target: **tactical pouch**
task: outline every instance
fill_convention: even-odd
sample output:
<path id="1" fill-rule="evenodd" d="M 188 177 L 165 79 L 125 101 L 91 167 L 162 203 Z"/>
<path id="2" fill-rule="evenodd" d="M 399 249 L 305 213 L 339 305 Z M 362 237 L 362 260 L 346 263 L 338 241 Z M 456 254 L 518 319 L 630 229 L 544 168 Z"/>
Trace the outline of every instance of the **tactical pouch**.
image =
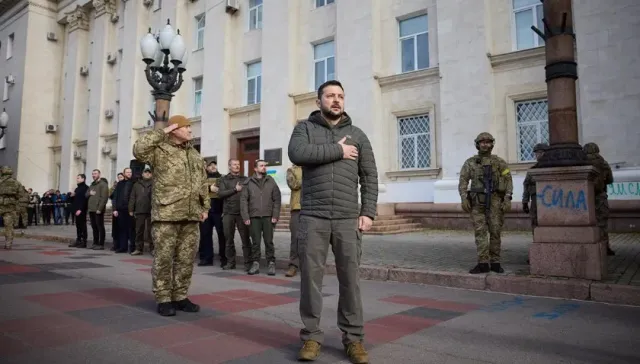
<path id="1" fill-rule="evenodd" d="M 479 205 L 484 205 L 486 202 L 486 195 L 483 193 L 476 193 L 476 200 Z"/>

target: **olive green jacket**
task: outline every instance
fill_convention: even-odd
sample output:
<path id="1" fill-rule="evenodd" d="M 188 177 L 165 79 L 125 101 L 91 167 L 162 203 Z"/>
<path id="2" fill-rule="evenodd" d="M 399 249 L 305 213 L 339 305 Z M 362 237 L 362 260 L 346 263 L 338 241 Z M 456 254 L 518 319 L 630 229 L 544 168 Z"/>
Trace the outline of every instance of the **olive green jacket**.
<path id="1" fill-rule="evenodd" d="M 139 161 L 151 165 L 153 169 L 153 185 L 151 201 L 151 221 L 175 222 L 180 221 L 200 221 L 201 214 L 208 211 L 210 207 L 209 191 L 203 159 L 193 147 L 190 142 L 179 145 L 171 141 L 163 130 L 153 130 L 140 138 L 133 146 L 133 155 Z"/>
<path id="2" fill-rule="evenodd" d="M 483 165 L 491 165 L 492 187 L 493 192 L 502 196 L 508 195 L 510 198 L 513 191 L 513 183 L 511 174 L 507 163 L 501 158 L 495 155 L 482 156 L 476 155 L 466 160 L 463 165 L 460 172 L 458 190 L 462 200 L 466 199 L 469 192 L 474 193 L 483 193 L 478 191 L 484 190 L 484 176 Z"/>

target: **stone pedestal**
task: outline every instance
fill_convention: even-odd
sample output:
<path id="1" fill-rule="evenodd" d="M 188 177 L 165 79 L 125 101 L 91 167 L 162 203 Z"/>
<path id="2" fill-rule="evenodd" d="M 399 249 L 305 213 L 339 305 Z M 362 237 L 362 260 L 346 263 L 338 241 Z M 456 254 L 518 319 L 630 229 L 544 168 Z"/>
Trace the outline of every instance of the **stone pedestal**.
<path id="1" fill-rule="evenodd" d="M 601 280 L 606 276 L 606 245 L 600 240 L 600 231 L 596 224 L 594 196 L 594 180 L 599 173 L 591 165 L 571 167 L 547 168 L 533 169 L 529 171 L 536 183 L 537 195 L 537 210 L 538 226 L 534 230 L 534 241 L 530 249 L 530 268 L 531 274 L 539 275 Z"/>

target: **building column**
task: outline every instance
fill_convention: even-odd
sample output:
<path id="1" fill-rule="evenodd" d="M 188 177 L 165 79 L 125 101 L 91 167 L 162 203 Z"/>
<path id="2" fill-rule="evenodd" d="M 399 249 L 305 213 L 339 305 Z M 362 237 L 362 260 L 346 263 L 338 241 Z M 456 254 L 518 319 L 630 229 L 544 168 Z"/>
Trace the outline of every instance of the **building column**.
<path id="1" fill-rule="evenodd" d="M 113 44 L 114 29 L 110 22 L 110 16 L 115 13 L 115 5 L 114 0 L 93 0 L 94 12 L 94 32 L 96 36 L 92 39 L 91 56 L 92 61 L 89 88 L 91 90 L 89 98 L 89 118 L 87 125 L 86 169 L 85 174 L 90 175 L 90 171 L 97 168 L 106 173 L 108 166 L 101 165 L 101 148 L 104 143 L 101 136 L 105 121 L 104 111 L 108 108 L 114 108 L 107 102 L 113 103 L 113 92 L 115 77 L 110 70 L 111 66 L 107 64 L 106 59 L 109 52 L 117 53 L 116 49 L 110 49 Z"/>
<path id="2" fill-rule="evenodd" d="M 89 24 L 88 14 L 81 6 L 77 6 L 74 10 L 66 14 L 67 20 L 67 52 L 65 65 L 66 73 L 64 83 L 63 119 L 61 144 L 62 148 L 61 153 L 60 190 L 67 190 L 71 188 L 76 184 L 73 177 L 74 163 L 73 154 L 75 149 L 74 140 L 76 125 L 85 121 L 84 95 L 86 90 L 86 81 L 84 76 L 80 75 L 80 67 L 87 66 L 87 47 Z"/>
<path id="3" fill-rule="evenodd" d="M 229 116 L 226 109 L 233 105 L 234 66 L 233 43 L 234 28 L 229 15 L 216 6 L 206 12 L 206 24 L 204 42 L 204 59 L 203 63 L 208 71 L 203 79 L 202 112 L 201 133 L 201 155 L 208 156 L 216 156 L 221 173 L 227 173 L 227 162 L 229 158 L 230 134 Z"/>
<path id="4" fill-rule="evenodd" d="M 385 136 L 381 132 L 386 129 L 382 126 L 383 120 L 380 110 L 381 100 L 381 90 L 373 75 L 378 74 L 380 54 L 380 1 L 341 0 L 336 2 L 336 34 L 349 34 L 349 37 L 336 37 L 335 42 L 335 56 L 336 78 L 342 83 L 345 90 L 345 110 L 351 117 L 354 125 L 363 130 L 371 142 L 378 166 L 387 153 Z M 385 186 L 379 182 L 379 203 L 383 203 L 385 199 Z M 386 171 L 378 169 L 379 180 Z M 352 14 L 360 14 L 355 19 Z"/>
<path id="5" fill-rule="evenodd" d="M 288 203 L 290 191 L 286 183 L 286 170 L 291 164 L 288 158 L 287 147 L 292 130 L 296 123 L 295 107 L 293 99 L 288 96 L 295 89 L 295 78 L 297 66 L 298 16 L 299 0 L 285 0 L 281 5 L 263 7 L 262 52 L 262 99 L 260 113 L 260 157 L 265 158 L 265 149 L 281 149 L 281 166 L 271 166 L 267 169 L 276 171 L 274 177 L 279 184 L 282 191 L 282 199 Z M 278 51 L 273 50 L 273 44 L 278 44 Z"/>
<path id="6" fill-rule="evenodd" d="M 149 109 L 150 92 L 151 88 L 144 77 L 144 69 L 145 65 L 142 61 L 140 53 L 140 37 L 146 33 L 148 27 L 147 10 L 141 1 L 133 1 L 129 0 L 120 4 L 124 7 L 123 16 L 125 34 L 122 38 L 122 58 L 120 68 L 121 75 L 119 92 L 120 98 L 120 114 L 118 124 L 118 132 L 116 156 L 117 160 L 117 165 L 116 169 L 120 171 L 129 166 L 133 157 L 132 149 L 133 145 L 132 136 L 134 127 L 146 125 L 146 121 L 149 117 L 147 113 Z"/>
<path id="7" fill-rule="evenodd" d="M 491 132 L 496 138 L 496 134 L 491 128 L 493 96 L 491 67 L 486 54 L 490 48 L 489 30 L 486 23 L 488 16 L 485 2 L 472 0 L 454 1 L 438 1 L 436 5 L 437 13 L 438 54 L 441 77 L 440 84 L 440 130 L 438 134 L 448 138 L 439 143 L 442 157 L 442 179 L 434 183 L 434 203 L 460 203 L 458 188 L 459 172 L 465 160 L 477 153 L 473 139 L 481 132 Z M 510 141 L 497 139 L 496 144 L 506 144 Z"/>

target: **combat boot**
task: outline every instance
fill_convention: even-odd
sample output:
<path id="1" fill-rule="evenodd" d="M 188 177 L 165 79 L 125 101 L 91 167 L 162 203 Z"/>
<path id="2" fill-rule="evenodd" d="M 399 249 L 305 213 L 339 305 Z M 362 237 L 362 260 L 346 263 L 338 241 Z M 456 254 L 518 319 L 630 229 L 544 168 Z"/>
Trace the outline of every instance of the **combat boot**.
<path id="1" fill-rule="evenodd" d="M 489 263 L 478 263 L 475 267 L 470 270 L 469 273 L 472 274 L 488 273 L 490 270 L 490 268 Z"/>
<path id="2" fill-rule="evenodd" d="M 221 269 L 226 270 L 232 270 L 236 269 L 236 264 L 234 263 L 229 263 L 231 264 L 227 264 Z"/>
<path id="3" fill-rule="evenodd" d="M 247 273 L 250 275 L 260 274 L 260 267 L 259 262 L 255 261 L 256 262 L 253 262 L 251 267 Z"/>
<path id="4" fill-rule="evenodd" d="M 7 241 L 5 244 L 4 249 L 7 250 L 11 250 L 12 248 L 12 241 Z"/>
<path id="5" fill-rule="evenodd" d="M 176 310 L 181 310 L 181 311 L 194 313 L 200 311 L 200 306 L 192 302 L 187 298 L 184 299 L 179 301 L 175 301 L 174 300 L 173 305 Z"/>
<path id="6" fill-rule="evenodd" d="M 172 302 L 162 302 L 164 303 L 159 303 L 157 306 L 157 311 L 160 315 L 165 316 L 174 316 L 176 315 L 176 311 L 174 306 Z"/>
<path id="7" fill-rule="evenodd" d="M 137 250 L 136 250 L 131 253 L 130 254 L 130 255 L 135 256 L 144 254 L 141 251 Z"/>
<path id="8" fill-rule="evenodd" d="M 313 361 L 318 358 L 320 354 L 321 344 L 315 341 L 311 340 L 305 340 L 303 345 L 298 354 L 298 361 Z"/>
<path id="9" fill-rule="evenodd" d="M 87 243 L 86 239 L 82 239 L 77 247 L 80 248 L 87 248 Z"/>
<path id="10" fill-rule="evenodd" d="M 276 274 L 276 269 L 275 262 L 270 262 L 268 265 L 268 275 L 273 276 Z"/>
<path id="11" fill-rule="evenodd" d="M 345 346 L 345 351 L 350 361 L 355 364 L 368 364 L 368 353 L 364 347 L 363 343 L 358 341 L 359 342 L 352 342 L 346 345 Z"/>
<path id="12" fill-rule="evenodd" d="M 297 273 L 297 268 L 295 266 L 291 265 L 290 265 L 286 273 L 285 274 L 286 277 L 294 277 Z"/>
<path id="13" fill-rule="evenodd" d="M 491 263 L 490 266 L 490 270 L 497 273 L 504 273 L 504 269 L 502 268 L 500 263 Z"/>
<path id="14" fill-rule="evenodd" d="M 69 244 L 68 247 L 73 248 L 77 248 L 80 244 L 80 239 L 77 239 L 76 241 Z"/>

